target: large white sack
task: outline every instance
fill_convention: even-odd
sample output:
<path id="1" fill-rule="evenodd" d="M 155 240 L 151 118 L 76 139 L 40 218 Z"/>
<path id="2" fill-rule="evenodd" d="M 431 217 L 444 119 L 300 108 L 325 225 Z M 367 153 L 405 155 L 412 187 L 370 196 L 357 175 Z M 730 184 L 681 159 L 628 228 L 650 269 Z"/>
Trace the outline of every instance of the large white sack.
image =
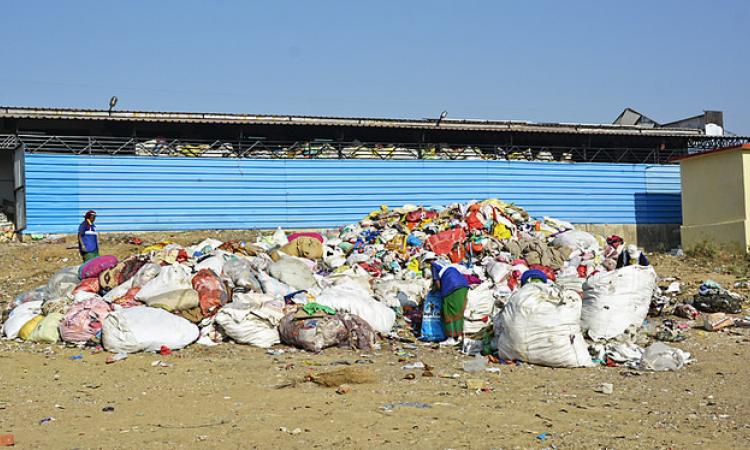
<path id="1" fill-rule="evenodd" d="M 510 264 L 505 263 L 493 260 L 487 262 L 485 266 L 487 275 L 491 278 L 494 283 L 500 283 L 506 279 L 511 272 L 512 268 Z"/>
<path id="2" fill-rule="evenodd" d="M 271 276 L 292 287 L 296 290 L 310 290 L 318 285 L 312 271 L 308 265 L 299 258 L 283 257 L 272 264 L 267 268 Z"/>
<path id="3" fill-rule="evenodd" d="M 36 301 L 30 301 L 16 306 L 9 314 L 7 320 L 3 323 L 2 330 L 2 334 L 9 339 L 15 339 L 23 326 L 30 320 L 37 316 L 43 314 L 41 309 L 43 303 L 40 299 Z"/>
<path id="4" fill-rule="evenodd" d="M 141 306 L 122 309 L 109 314 L 105 319 L 103 325 L 102 337 L 104 348 L 113 353 L 133 353 L 141 351 L 157 351 L 163 346 L 173 349 L 181 349 L 195 341 L 199 335 L 199 330 L 197 326 L 189 321 L 159 308 Z"/>
<path id="5" fill-rule="evenodd" d="M 498 355 L 502 359 L 521 360 L 529 363 L 553 367 L 588 367 L 593 365 L 580 329 L 581 300 L 578 294 L 572 291 L 561 290 L 558 286 L 533 283 L 529 283 L 518 290 L 511 296 L 502 312 L 498 315 L 496 323 L 500 329 L 497 338 Z"/>
<path id="6" fill-rule="evenodd" d="M 204 259 L 195 265 L 193 271 L 197 272 L 203 269 L 209 269 L 213 271 L 217 274 L 221 274 L 225 263 L 228 259 L 227 255 L 229 255 L 228 253 L 220 251 L 213 255 Z"/>
<path id="7" fill-rule="evenodd" d="M 188 267 L 178 264 L 173 264 L 162 268 L 156 277 L 144 285 L 136 295 L 136 299 L 142 301 L 147 300 L 152 297 L 171 291 L 192 288 L 191 279 L 191 273 Z"/>
<path id="8" fill-rule="evenodd" d="M 555 247 L 560 247 L 565 246 L 574 250 L 579 249 L 599 248 L 600 246 L 598 241 L 592 234 L 578 230 L 571 230 L 562 233 L 555 237 L 552 243 Z"/>
<path id="9" fill-rule="evenodd" d="M 468 291 L 466 307 L 464 313 L 464 333 L 475 333 L 479 331 L 487 325 L 489 321 L 485 322 L 485 318 L 494 316 L 494 295 L 491 282 L 485 282 Z"/>
<path id="10" fill-rule="evenodd" d="M 271 299 L 258 306 L 248 307 L 242 304 L 229 303 L 218 312 L 214 320 L 224 330 L 225 334 L 238 343 L 253 345 L 262 348 L 267 348 L 281 342 L 278 330 L 278 325 L 283 316 L 284 303 L 281 299 L 275 300 Z"/>
<path id="11" fill-rule="evenodd" d="M 364 288 L 354 281 L 349 281 L 324 289 L 321 293 L 315 300 L 317 303 L 334 308 L 338 311 L 351 313 L 358 316 L 367 322 L 376 332 L 387 333 L 392 329 L 396 317 L 395 312 L 384 304 L 374 299 Z"/>
<path id="12" fill-rule="evenodd" d="M 393 278 L 389 279 L 378 278 L 374 280 L 373 285 L 374 294 L 375 298 L 389 307 L 394 308 L 407 306 L 414 307 L 418 307 L 421 302 L 427 295 L 430 286 L 430 282 L 424 279 L 402 280 Z"/>
<path id="13" fill-rule="evenodd" d="M 613 338 L 620 335 L 631 325 L 641 326 L 648 313 L 650 302 L 657 285 L 657 275 L 652 267 L 634 266 L 627 266 L 611 272 L 601 272 L 588 278 L 583 285 L 583 306 L 581 318 L 581 327 L 593 340 Z"/>

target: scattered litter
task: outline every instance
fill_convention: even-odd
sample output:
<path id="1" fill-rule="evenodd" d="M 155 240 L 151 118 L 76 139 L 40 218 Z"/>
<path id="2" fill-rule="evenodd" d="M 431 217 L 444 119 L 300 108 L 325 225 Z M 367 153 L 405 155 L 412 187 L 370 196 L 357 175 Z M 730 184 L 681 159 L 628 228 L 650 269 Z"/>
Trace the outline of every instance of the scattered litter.
<path id="1" fill-rule="evenodd" d="M 106 412 L 114 412 L 115 410 L 114 406 L 107 406 L 101 409 L 103 410 L 101 411 Z"/>
<path id="2" fill-rule="evenodd" d="M 594 389 L 597 392 L 608 395 L 613 393 L 613 384 L 609 383 L 602 383 Z"/>
<path id="3" fill-rule="evenodd" d="M 157 361 L 153 361 L 151 364 L 152 367 L 172 367 L 174 364 L 159 360 L 155 360 Z"/>
<path id="4" fill-rule="evenodd" d="M 118 353 L 113 355 L 109 355 L 106 360 L 106 364 L 113 364 L 113 363 L 127 359 L 128 355 L 127 353 Z"/>
<path id="5" fill-rule="evenodd" d="M 433 407 L 430 404 L 421 402 L 396 402 L 392 403 L 386 403 L 379 408 L 385 412 L 391 412 L 398 408 L 405 408 L 428 409 Z"/>
<path id="6" fill-rule="evenodd" d="M 402 366 L 401 368 L 405 370 L 425 369 L 425 367 L 426 367 L 424 363 L 420 361 L 418 361 L 413 363 Z"/>
<path id="7" fill-rule="evenodd" d="M 0 447 L 7 446 L 14 446 L 15 444 L 15 439 L 14 434 L 6 433 L 4 434 L 0 434 Z"/>
<path id="8" fill-rule="evenodd" d="M 49 416 L 40 420 L 39 423 L 41 425 L 45 425 L 50 423 L 56 420 L 54 417 Z"/>
<path id="9" fill-rule="evenodd" d="M 735 325 L 735 319 L 726 315 L 725 313 L 715 313 L 711 314 L 704 315 L 703 328 L 708 331 L 718 331 L 724 328 L 731 327 Z"/>

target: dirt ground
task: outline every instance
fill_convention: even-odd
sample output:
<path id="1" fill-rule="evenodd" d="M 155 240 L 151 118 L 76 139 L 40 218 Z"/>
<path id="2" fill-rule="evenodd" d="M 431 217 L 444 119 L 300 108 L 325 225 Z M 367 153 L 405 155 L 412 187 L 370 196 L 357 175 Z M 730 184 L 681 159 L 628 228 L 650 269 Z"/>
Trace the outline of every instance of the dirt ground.
<path id="1" fill-rule="evenodd" d="M 0 341 L 0 434 L 13 433 L 17 448 L 437 448 L 747 448 L 750 442 L 750 329 L 737 328 L 715 334 L 691 328 L 686 341 L 673 345 L 691 352 L 697 361 L 679 372 L 643 373 L 624 368 L 552 369 L 527 365 L 497 366 L 499 373 L 466 374 L 462 369 L 463 356 L 453 350 L 383 341 L 381 350 L 368 354 L 333 349 L 314 355 L 279 346 L 285 352 L 274 356 L 261 349 L 227 343 L 216 347 L 193 346 L 168 356 L 137 354 L 115 364 L 105 364 L 107 353 L 84 349 Z M 0 302 L 6 302 L 20 292 L 42 285 L 56 269 L 79 262 L 72 238 L 66 243 L 7 244 L 0 246 Z M 690 296 L 704 279 L 711 278 L 732 289 L 733 282 L 747 275 L 746 266 L 728 265 L 717 259 L 650 255 L 660 277 L 679 277 Z M 350 384 L 350 392 L 338 395 L 337 389 L 305 381 L 311 375 L 342 369 L 360 371 L 372 380 L 363 384 Z M 206 237 L 250 239 L 251 233 L 233 232 L 139 234 L 146 244 L 167 238 L 186 245 Z M 124 256 L 137 250 L 124 236 L 109 235 L 102 244 L 104 252 Z M 401 366 L 418 361 L 432 367 L 432 376 L 423 376 L 422 370 L 404 370 Z M 486 389 L 477 391 L 466 388 L 467 379 L 483 379 Z M 611 396 L 594 391 L 601 382 L 614 384 Z"/>

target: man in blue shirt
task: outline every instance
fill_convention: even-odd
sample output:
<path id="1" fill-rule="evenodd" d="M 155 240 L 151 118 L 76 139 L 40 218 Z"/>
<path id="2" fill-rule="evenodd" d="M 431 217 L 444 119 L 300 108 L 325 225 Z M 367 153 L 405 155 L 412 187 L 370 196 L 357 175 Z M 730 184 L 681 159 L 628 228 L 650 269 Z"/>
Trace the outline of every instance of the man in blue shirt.
<path id="1" fill-rule="evenodd" d="M 90 210 L 85 213 L 84 219 L 81 223 L 78 230 L 78 240 L 79 252 L 84 262 L 86 262 L 98 256 L 99 256 L 98 237 L 94 223 L 96 219 L 96 211 Z"/>

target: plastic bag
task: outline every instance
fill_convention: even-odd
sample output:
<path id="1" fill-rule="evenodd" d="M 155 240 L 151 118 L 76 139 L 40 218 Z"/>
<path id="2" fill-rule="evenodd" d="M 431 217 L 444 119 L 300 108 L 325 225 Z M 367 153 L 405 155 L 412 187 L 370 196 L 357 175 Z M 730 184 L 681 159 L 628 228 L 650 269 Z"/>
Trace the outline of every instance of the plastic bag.
<path id="1" fill-rule="evenodd" d="M 185 347 L 196 340 L 199 335 L 199 328 L 187 320 L 170 313 L 162 309 L 142 306 L 119 310 L 107 316 L 104 322 L 103 333 L 103 344 L 106 350 L 115 353 L 133 353 L 141 351 L 158 351 L 163 346 L 173 349 L 180 349 Z"/>
<path id="2" fill-rule="evenodd" d="M 663 371 L 678 370 L 688 363 L 692 361 L 690 353 L 671 347 L 660 342 L 656 342 L 645 349 L 642 356 L 638 367 L 642 370 Z"/>
<path id="3" fill-rule="evenodd" d="M 29 291 L 19 294 L 9 306 L 10 309 L 14 308 L 20 304 L 32 301 L 44 301 L 47 294 L 47 285 L 43 285 L 33 290 Z"/>
<path id="4" fill-rule="evenodd" d="M 192 286 L 199 296 L 199 303 L 201 311 L 204 317 L 208 317 L 214 315 L 224 305 L 229 301 L 229 294 L 226 287 L 220 278 L 211 269 L 202 269 L 192 278 Z"/>
<path id="5" fill-rule="evenodd" d="M 430 291 L 425 299 L 423 303 L 422 322 L 421 327 L 420 340 L 427 342 L 441 342 L 447 339 L 443 328 L 441 308 L 442 308 L 442 297 L 438 291 Z"/>
<path id="6" fill-rule="evenodd" d="M 71 293 L 81 280 L 78 275 L 79 266 L 72 266 L 61 269 L 50 278 L 47 285 L 47 291 L 45 299 L 49 300 L 65 298 L 72 298 Z"/>
<path id="7" fill-rule="evenodd" d="M 519 360 L 534 364 L 552 367 L 589 367 L 593 365 L 580 329 L 581 299 L 575 292 L 562 290 L 554 285 L 531 283 L 522 287 L 511 296 L 497 320 L 497 344 L 499 357 L 503 359 Z"/>
<path id="8" fill-rule="evenodd" d="M 251 289 L 257 292 L 262 292 L 262 286 L 255 274 L 250 261 L 248 259 L 236 257 L 230 259 L 224 263 L 222 270 L 223 276 L 231 282 L 232 287 Z"/>
<path id="9" fill-rule="evenodd" d="M 657 286 L 657 276 L 652 267 L 628 266 L 611 272 L 601 272 L 590 277 L 583 285 L 583 308 L 581 318 L 581 328 L 594 340 L 614 338 L 624 332 L 631 325 L 640 326 L 647 315 L 652 296 Z"/>

